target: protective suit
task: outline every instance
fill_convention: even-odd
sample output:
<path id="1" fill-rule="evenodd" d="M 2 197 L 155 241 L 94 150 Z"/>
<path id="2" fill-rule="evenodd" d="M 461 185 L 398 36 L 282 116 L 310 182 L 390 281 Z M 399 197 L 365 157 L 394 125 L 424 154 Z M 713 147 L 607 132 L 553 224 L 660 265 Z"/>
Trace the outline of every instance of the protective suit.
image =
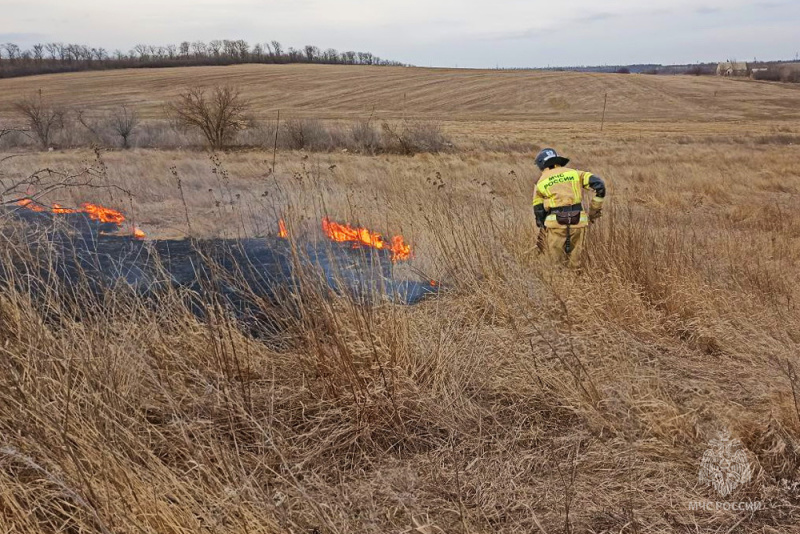
<path id="1" fill-rule="evenodd" d="M 589 172 L 581 171 L 565 167 L 569 160 L 560 156 L 553 149 L 545 149 L 536 157 L 536 163 L 543 172 L 537 183 L 533 201 L 533 207 L 537 225 L 544 234 L 540 244 L 540 250 L 556 260 L 576 268 L 581 264 L 587 226 L 601 215 L 606 192 L 603 180 Z M 589 190 L 595 192 L 588 214 L 582 206 L 583 190 Z"/>

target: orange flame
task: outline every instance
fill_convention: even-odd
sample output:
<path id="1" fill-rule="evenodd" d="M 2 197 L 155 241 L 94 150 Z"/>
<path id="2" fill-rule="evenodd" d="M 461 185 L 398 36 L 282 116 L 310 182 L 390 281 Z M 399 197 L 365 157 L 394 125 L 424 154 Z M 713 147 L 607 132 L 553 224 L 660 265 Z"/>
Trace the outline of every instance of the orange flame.
<path id="1" fill-rule="evenodd" d="M 332 222 L 329 218 L 325 217 L 322 221 L 322 227 L 325 234 L 334 241 L 339 242 L 351 242 L 366 245 L 380 250 L 387 249 L 391 251 L 392 255 L 391 257 L 392 261 L 403 261 L 409 259 L 411 255 L 411 247 L 405 243 L 404 238 L 400 235 L 393 237 L 389 245 L 380 234 L 361 227 L 354 228 L 349 225 Z"/>
<path id="2" fill-rule="evenodd" d="M 101 206 L 88 203 L 82 203 L 82 211 L 88 215 L 91 219 L 106 223 L 112 223 L 121 224 L 126 220 L 124 216 L 121 212 Z"/>
<path id="3" fill-rule="evenodd" d="M 77 211 L 69 208 L 65 208 L 58 204 L 54 203 L 52 206 L 51 210 L 53 213 L 60 214 L 74 213 Z"/>
<path id="4" fill-rule="evenodd" d="M 90 219 L 105 223 L 113 223 L 121 226 L 126 220 L 125 216 L 119 211 L 90 203 L 83 203 L 79 209 L 66 208 L 54 202 L 49 210 L 54 214 L 85 213 Z M 46 212 L 46 208 L 30 199 L 22 199 L 17 202 L 18 205 L 37 212 Z M 136 239 L 143 239 L 147 236 L 142 230 L 134 226 L 132 230 L 132 236 Z"/>
<path id="5" fill-rule="evenodd" d="M 391 253 L 392 251 L 392 261 L 403 261 L 408 260 L 411 256 L 411 246 L 406 244 L 402 235 L 397 235 L 392 238 Z"/>
<path id="6" fill-rule="evenodd" d="M 39 204 L 35 203 L 30 199 L 23 199 L 16 202 L 19 206 L 28 208 L 29 210 L 37 212 L 44 212 L 45 208 Z"/>
<path id="7" fill-rule="evenodd" d="M 279 237 L 284 238 L 288 238 L 288 232 L 285 225 L 285 221 L 281 218 L 279 221 Z"/>

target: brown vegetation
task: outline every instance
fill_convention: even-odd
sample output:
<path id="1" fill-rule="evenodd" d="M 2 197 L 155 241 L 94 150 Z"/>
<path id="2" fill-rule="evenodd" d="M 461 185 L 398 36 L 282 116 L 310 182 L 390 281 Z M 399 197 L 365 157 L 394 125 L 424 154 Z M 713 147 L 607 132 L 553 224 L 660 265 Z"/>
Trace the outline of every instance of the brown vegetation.
<path id="1" fill-rule="evenodd" d="M 130 141 L 140 123 L 139 117 L 135 109 L 129 109 L 127 106 L 123 105 L 116 110 L 112 112 L 110 120 L 110 126 L 113 132 L 121 139 L 123 148 L 130 148 Z"/>
<path id="2" fill-rule="evenodd" d="M 14 103 L 14 107 L 28 127 L 28 131 L 33 133 L 41 148 L 46 149 L 50 147 L 53 136 L 56 132 L 64 127 L 64 120 L 66 112 L 63 108 L 58 107 L 54 107 L 47 103 L 43 97 L 41 90 L 37 93 L 26 97 Z"/>
<path id="3" fill-rule="evenodd" d="M 800 83 L 800 65 L 796 64 L 775 64 L 763 69 L 753 72 L 752 77 L 757 80 L 796 83 Z"/>
<path id="4" fill-rule="evenodd" d="M 509 88 L 504 103 L 484 119 L 443 124 L 463 151 L 410 156 L 278 151 L 275 170 L 271 151 L 235 152 L 202 160 L 196 152 L 135 150 L 101 154 L 102 180 L 130 193 L 88 187 L 56 191 L 48 199 L 68 206 L 87 199 L 127 208 L 150 236 L 175 237 L 192 236 L 250 236 L 277 232 L 277 219 L 285 217 L 293 240 L 315 239 L 324 214 L 403 236 L 414 246 L 415 263 L 395 268 L 442 281 L 442 296 L 412 308 L 383 304 L 370 308 L 306 294 L 299 315 L 285 314 L 285 335 L 264 341 L 250 339 L 213 308 L 203 322 L 193 317 L 177 294 L 153 310 L 121 293 L 108 295 L 104 307 L 76 322 L 69 313 L 37 312 L 25 294 L 4 292 L 0 304 L 0 522 L 16 532 L 550 532 L 799 532 L 800 413 L 795 403 L 800 335 L 800 223 L 796 159 L 786 140 L 800 134 L 796 121 L 701 121 L 641 122 L 582 122 L 575 95 L 562 123 L 504 119 L 517 91 Z M 556 146 L 581 167 L 607 178 L 610 199 L 603 219 L 589 229 L 589 261 L 584 273 L 566 273 L 543 262 L 535 253 L 536 230 L 529 204 L 536 173 L 529 155 L 505 148 Z M 755 477 L 728 500 L 764 502 L 761 512 L 689 510 L 690 503 L 722 500 L 696 478 L 708 440 L 725 428 L 745 444 Z M 679 85 L 663 77 L 664 98 L 688 98 L 672 91 L 708 92 L 698 109 L 741 98 L 741 108 L 752 110 L 752 86 L 768 101 L 781 93 L 788 118 L 796 96 L 778 87 L 682 77 Z M 25 178 L 38 168 L 77 169 L 97 159 L 89 150 L 19 156 L 2 163 L 2 179 Z M 615 76 L 613 91 L 628 92 L 641 76 Z M 409 109 L 428 106 L 409 95 Z"/>
<path id="5" fill-rule="evenodd" d="M 430 120 L 442 122 L 501 120 L 591 122 L 598 121 L 603 108 L 604 94 L 608 93 L 607 119 L 612 122 L 636 122 L 644 120 L 698 121 L 800 119 L 800 93 L 792 86 L 740 83 L 714 77 L 620 75 L 564 72 L 386 68 L 306 65 L 238 65 L 227 67 L 203 67 L 80 73 L 0 80 L 0 117 L 7 117 L 20 95 L 32 94 L 41 89 L 52 104 L 103 112 L 124 104 L 138 111 L 143 121 L 163 118 L 163 107 L 188 87 L 204 87 L 232 83 L 241 89 L 243 98 L 253 102 L 254 119 L 273 122 L 279 109 L 283 118 L 335 119 Z M 570 105 L 569 111 L 542 105 L 556 97 L 564 98 Z"/>
<path id="6" fill-rule="evenodd" d="M 231 85 L 216 86 L 209 91 L 201 88 L 191 88 L 178 95 L 177 99 L 168 105 L 168 114 L 178 125 L 187 128 L 200 130 L 211 149 L 220 149 L 226 147 L 233 139 L 237 131 L 245 129 L 247 125 L 249 103 L 243 99 L 239 90 Z"/>

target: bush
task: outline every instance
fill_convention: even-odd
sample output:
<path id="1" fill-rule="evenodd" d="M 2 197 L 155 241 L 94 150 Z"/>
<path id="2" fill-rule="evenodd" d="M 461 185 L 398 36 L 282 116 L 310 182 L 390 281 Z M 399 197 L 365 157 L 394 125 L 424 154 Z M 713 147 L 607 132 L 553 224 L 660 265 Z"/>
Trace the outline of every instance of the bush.
<path id="1" fill-rule="evenodd" d="M 305 149 L 314 150 L 329 150 L 332 146 L 330 133 L 319 119 L 290 119 L 284 125 L 284 129 L 287 148 L 295 150 Z"/>
<path id="2" fill-rule="evenodd" d="M 384 137 L 384 151 L 389 152 L 410 155 L 423 152 L 436 153 L 443 151 L 451 146 L 448 140 L 443 133 L 440 124 L 431 122 L 403 122 L 399 124 L 392 124 L 385 121 L 382 126 Z"/>
<path id="3" fill-rule="evenodd" d="M 218 149 L 224 148 L 234 139 L 236 132 L 245 129 L 248 123 L 247 116 L 249 109 L 249 103 L 243 99 L 239 89 L 231 86 L 214 86 L 208 95 L 205 89 L 195 88 L 189 89 L 179 95 L 177 99 L 168 106 L 168 114 L 180 126 L 201 131 L 206 140 L 211 148 Z"/>
<path id="4" fill-rule="evenodd" d="M 44 99 L 40 90 L 37 94 L 29 96 L 15 103 L 14 108 L 21 117 L 26 121 L 29 131 L 33 133 L 42 149 L 48 149 L 51 145 L 53 135 L 58 131 L 64 128 L 66 112 L 63 108 L 50 106 Z"/>
<path id="5" fill-rule="evenodd" d="M 382 148 L 381 136 L 380 131 L 375 128 L 369 120 L 357 120 L 350 128 L 350 133 L 354 149 L 360 152 L 371 154 L 377 154 Z"/>
<path id="6" fill-rule="evenodd" d="M 124 105 L 112 112 L 109 122 L 110 127 L 114 134 L 120 138 L 122 143 L 122 147 L 126 149 L 130 147 L 130 140 L 139 124 L 139 119 L 136 110 L 129 109 Z"/>
<path id="7" fill-rule="evenodd" d="M 781 82 L 790 83 L 800 83 L 800 68 L 789 66 L 778 67 L 780 66 L 771 66 L 764 70 L 756 71 L 752 73 L 752 78 L 756 80 Z"/>
<path id="8" fill-rule="evenodd" d="M 690 75 L 700 76 L 703 75 L 711 75 L 715 72 L 711 66 L 696 65 L 691 65 L 683 74 Z"/>
<path id="9" fill-rule="evenodd" d="M 285 150 L 304 150 L 320 152 L 343 150 L 372 155 L 386 153 L 411 155 L 426 152 L 435 153 L 453 149 L 453 145 L 437 123 L 422 121 L 376 124 L 372 121 L 362 119 L 349 123 L 296 118 L 281 122 L 277 134 L 277 148 Z M 223 148 L 208 140 L 204 129 L 197 127 L 188 128 L 183 124 L 165 120 L 140 122 L 134 110 L 122 107 L 105 116 L 81 112 L 77 121 L 64 117 L 59 129 L 49 133 L 49 143 L 71 148 L 95 146 L 114 148 L 147 148 L 164 149 L 197 148 L 208 144 L 213 148 Z M 224 147 L 243 147 L 272 150 L 276 142 L 276 121 L 268 120 L 263 122 L 247 121 L 246 127 L 225 134 Z M 25 128 L 10 131 L 0 138 L 0 149 L 31 148 L 41 143 Z"/>

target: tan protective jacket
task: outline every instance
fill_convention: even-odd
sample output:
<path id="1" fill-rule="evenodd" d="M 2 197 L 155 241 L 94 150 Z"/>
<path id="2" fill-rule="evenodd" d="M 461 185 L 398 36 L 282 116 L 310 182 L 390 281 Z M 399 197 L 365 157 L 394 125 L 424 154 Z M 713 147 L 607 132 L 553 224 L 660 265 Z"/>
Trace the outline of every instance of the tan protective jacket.
<path id="1" fill-rule="evenodd" d="M 548 213 L 545 222 L 545 228 L 559 228 L 564 227 L 557 222 L 555 211 L 572 209 L 576 211 L 581 211 L 580 222 L 572 227 L 577 228 L 583 228 L 587 226 L 589 221 L 588 215 L 582 206 L 582 191 L 596 189 L 596 181 L 603 182 L 588 172 L 580 171 L 565 167 L 556 167 L 551 169 L 545 169 L 537 183 L 533 203 L 534 207 L 542 205 Z M 593 199 L 591 209 L 596 210 L 601 210 L 604 198 L 596 194 Z M 606 193 L 603 184 L 603 195 Z"/>

